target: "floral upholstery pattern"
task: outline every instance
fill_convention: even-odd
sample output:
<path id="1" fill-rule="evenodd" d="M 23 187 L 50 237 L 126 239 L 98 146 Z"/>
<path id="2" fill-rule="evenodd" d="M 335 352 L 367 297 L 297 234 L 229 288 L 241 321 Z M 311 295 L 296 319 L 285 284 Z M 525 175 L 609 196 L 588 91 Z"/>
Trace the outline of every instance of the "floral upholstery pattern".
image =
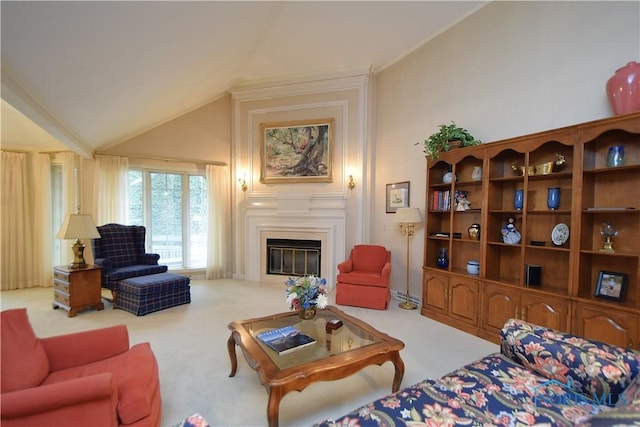
<path id="1" fill-rule="evenodd" d="M 570 391 L 561 387 L 546 387 L 547 378 L 536 374 L 497 352 L 435 380 L 427 380 L 371 403 L 333 422 L 328 420 L 318 424 L 323 427 L 392 426 L 451 426 L 455 425 L 478 426 L 495 425 L 499 426 L 530 425 L 544 423 L 556 426 L 573 426 L 576 421 L 600 410 L 598 405 L 590 403 L 578 405 L 537 405 L 538 394 L 542 393 L 559 401 Z"/>
<path id="2" fill-rule="evenodd" d="M 211 427 L 205 418 L 197 413 L 190 416 L 178 424 L 177 424 L 172 427 Z"/>
<path id="3" fill-rule="evenodd" d="M 624 406 L 631 404 L 636 405 L 640 405 L 640 375 L 638 375 L 629 387 L 627 387 L 620 397 L 616 405 L 617 407 Z"/>
<path id="4" fill-rule="evenodd" d="M 368 404 L 335 420 L 326 420 L 316 425 L 320 427 L 400 426 L 423 427 L 464 425 L 469 426 L 519 426 L 536 425 L 571 426 L 579 424 L 586 426 L 611 425 L 610 418 L 626 423 L 640 411 L 640 378 L 640 353 L 577 337 L 517 320 L 509 320 L 503 328 L 501 352 L 486 356 L 438 379 L 426 380 Z"/>
<path id="5" fill-rule="evenodd" d="M 578 392 L 602 404 L 614 406 L 619 396 L 633 381 L 638 376 L 640 369 L 640 353 L 546 328 L 528 323 L 521 320 L 511 319 L 506 323 L 501 332 L 502 339 L 501 350 L 503 354 L 544 377 L 568 384 Z"/>
<path id="6" fill-rule="evenodd" d="M 622 393 L 614 409 L 605 408 L 600 413 L 586 419 L 577 425 L 581 426 L 588 427 L 610 426 L 615 425 L 619 426 L 628 425 L 640 426 L 640 375 L 635 378 L 631 385 Z"/>

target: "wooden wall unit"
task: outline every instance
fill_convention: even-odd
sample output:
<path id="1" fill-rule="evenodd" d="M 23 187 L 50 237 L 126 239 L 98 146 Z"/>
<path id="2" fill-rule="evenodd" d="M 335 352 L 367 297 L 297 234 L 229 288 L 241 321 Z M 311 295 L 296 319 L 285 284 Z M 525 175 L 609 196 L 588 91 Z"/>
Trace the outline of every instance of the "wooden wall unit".
<path id="1" fill-rule="evenodd" d="M 428 310 L 433 319 L 449 324 L 467 332 L 478 335 L 478 330 L 480 308 L 478 303 L 480 299 L 479 290 L 480 284 L 479 280 L 456 275 L 449 275 L 431 270 L 425 271 L 422 304 L 422 311 Z"/>
<path id="2" fill-rule="evenodd" d="M 499 330 L 507 319 L 514 317 L 625 347 L 640 348 L 640 190 L 640 112 L 442 153 L 436 160 L 427 160 L 425 252 L 423 263 L 423 294 L 421 314 L 493 341 L 499 342 Z M 624 272 L 628 277 L 628 287 L 623 301 L 608 300 L 594 295 L 599 271 Z M 601 252 L 603 241 L 599 228 L 604 221 L 614 222 L 620 231 L 613 241 L 614 254 Z M 510 216 L 514 219 L 522 240 L 516 244 L 503 243 L 501 231 Z M 624 145 L 625 161 L 623 166 L 607 167 L 608 150 L 613 145 Z M 552 232 L 559 223 L 569 226 L 569 240 L 558 247 L 552 243 Z M 525 265 L 541 266 L 540 285 L 528 286 Z M 549 187 L 560 188 L 560 205 L 554 211 L 547 207 L 547 196 Z M 472 208 L 459 212 L 455 206 L 455 192 L 465 191 Z M 436 259 L 444 247 L 449 255 L 449 267 L 439 269 Z M 467 274 L 466 265 L 469 260 L 480 260 L 480 275 Z M 547 173 L 542 166 L 557 159 L 557 155 L 564 157 L 564 164 Z M 480 224 L 480 240 L 471 239 L 467 231 L 472 223 Z M 522 210 L 514 206 L 514 190 L 523 190 L 524 200 Z M 458 178 L 444 184 L 442 177 L 449 170 Z M 483 171 L 481 180 L 473 180 L 472 173 L 480 165 Z M 449 192 L 449 206 L 441 201 Z"/>

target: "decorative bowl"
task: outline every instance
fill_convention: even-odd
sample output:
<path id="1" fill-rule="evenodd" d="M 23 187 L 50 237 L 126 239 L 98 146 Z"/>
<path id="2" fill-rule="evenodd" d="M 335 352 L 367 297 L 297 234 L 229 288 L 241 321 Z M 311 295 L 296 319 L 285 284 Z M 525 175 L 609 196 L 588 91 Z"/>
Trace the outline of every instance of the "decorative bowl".
<path id="1" fill-rule="evenodd" d="M 524 176 L 526 171 L 528 176 L 541 175 L 546 175 L 551 173 L 560 171 L 564 166 L 566 162 L 565 156 L 558 153 L 554 153 L 555 160 L 538 164 L 536 165 L 531 165 L 527 167 L 522 165 L 519 165 L 515 162 L 513 162 L 511 167 L 514 172 L 519 176 Z"/>
<path id="2" fill-rule="evenodd" d="M 468 274 L 475 275 L 479 275 L 480 270 L 480 266 L 478 261 L 476 260 L 472 260 L 468 261 L 467 266 L 466 266 Z"/>

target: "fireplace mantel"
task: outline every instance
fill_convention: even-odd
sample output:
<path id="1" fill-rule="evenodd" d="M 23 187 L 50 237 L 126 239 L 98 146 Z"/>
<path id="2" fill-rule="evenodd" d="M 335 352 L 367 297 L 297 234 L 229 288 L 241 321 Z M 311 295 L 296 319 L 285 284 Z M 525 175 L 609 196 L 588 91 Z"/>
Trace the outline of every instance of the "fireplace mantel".
<path id="1" fill-rule="evenodd" d="M 266 261 L 266 238 L 287 239 L 301 239 L 318 240 L 322 242 L 321 263 L 322 276 L 327 279 L 329 286 L 333 286 L 337 272 L 337 264 L 345 259 L 345 225 L 346 221 L 345 210 L 346 201 L 344 194 L 336 195 L 315 195 L 304 193 L 279 193 L 272 197 L 251 197 L 247 204 L 245 222 L 245 267 L 246 279 L 254 281 L 283 282 L 282 276 L 267 274 Z"/>

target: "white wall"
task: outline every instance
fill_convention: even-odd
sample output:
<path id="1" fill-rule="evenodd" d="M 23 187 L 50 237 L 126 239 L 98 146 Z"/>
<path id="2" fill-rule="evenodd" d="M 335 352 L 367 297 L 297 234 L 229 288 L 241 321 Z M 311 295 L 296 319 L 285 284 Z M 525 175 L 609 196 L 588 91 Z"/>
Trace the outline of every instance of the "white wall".
<path id="1" fill-rule="evenodd" d="M 248 188 L 244 193 L 236 183 L 232 193 L 232 210 L 234 217 L 234 277 L 256 279 L 256 270 L 261 258 L 256 255 L 258 223 L 247 218 L 260 218 L 259 227 L 276 227 L 285 216 L 294 228 L 314 217 L 320 224 L 323 217 L 340 218 L 340 224 L 333 224 L 340 232 L 328 243 L 332 248 L 328 268 L 320 273 L 332 283 L 337 273 L 337 264 L 345 259 L 345 254 L 355 244 L 367 241 L 370 222 L 369 210 L 364 204 L 371 199 L 371 191 L 363 177 L 370 173 L 372 163 L 370 159 L 371 142 L 368 133 L 369 77 L 366 73 L 289 84 L 267 83 L 233 89 L 232 126 L 233 131 L 232 160 L 234 182 L 245 178 Z M 260 124 L 285 123 L 298 120 L 313 120 L 330 119 L 334 122 L 332 164 L 332 181 L 320 183 L 296 183 L 292 182 L 264 183 L 260 181 L 262 166 L 262 139 Z M 347 177 L 351 172 L 356 180 L 356 189 L 350 190 L 347 186 Z"/>
<path id="2" fill-rule="evenodd" d="M 375 193 L 372 240 L 385 245 L 393 251 L 392 288 L 401 290 L 405 287 L 406 257 L 405 241 L 400 235 L 392 214 L 385 214 L 385 183 L 411 180 L 411 206 L 424 209 L 426 164 L 421 146 L 414 146 L 414 142 L 421 142 L 437 129 L 438 124 L 454 121 L 485 142 L 497 140 L 610 116 L 612 112 L 606 100 L 605 83 L 618 67 L 640 59 L 640 2 L 494 2 L 384 71 L 377 75 Z M 413 295 L 421 296 L 421 272 L 424 232 L 421 226 L 411 242 L 411 287 Z"/>

